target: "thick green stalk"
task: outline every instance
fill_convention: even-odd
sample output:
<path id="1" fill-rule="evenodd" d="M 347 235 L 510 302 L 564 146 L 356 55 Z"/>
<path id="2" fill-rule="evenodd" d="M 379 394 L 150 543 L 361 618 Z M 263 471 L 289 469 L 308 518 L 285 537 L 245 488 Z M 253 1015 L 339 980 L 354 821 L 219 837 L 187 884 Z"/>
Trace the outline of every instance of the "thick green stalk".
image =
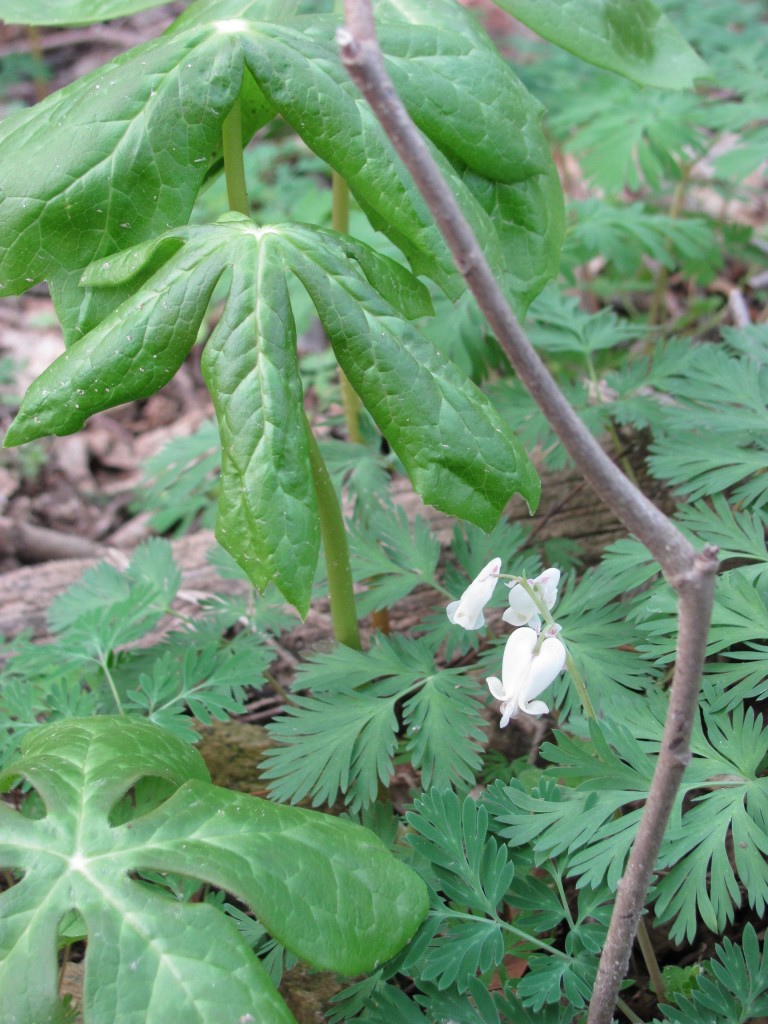
<path id="1" fill-rule="evenodd" d="M 238 99 L 223 122 L 222 131 L 223 155 L 229 209 L 250 217 L 250 205 L 247 193 L 243 157 L 241 117 L 240 103 Z"/>
<path id="2" fill-rule="evenodd" d="M 311 427 L 307 424 L 310 441 L 310 462 L 319 509 L 320 525 L 328 575 L 332 623 L 335 637 L 339 642 L 355 649 L 361 649 L 346 531 L 337 497 Z M 241 117 L 238 101 L 224 120 L 222 131 L 225 173 L 229 206 L 232 210 L 250 216 L 250 205 L 247 193 L 242 152 Z"/>
<path id="3" fill-rule="evenodd" d="M 359 633 L 346 531 L 338 499 L 315 437 L 308 425 L 310 441 L 310 461 L 320 516 L 320 526 L 328 577 L 332 625 L 337 641 L 358 651 L 362 647 Z"/>
<path id="4" fill-rule="evenodd" d="M 362 443 L 362 438 L 359 425 L 359 419 L 362 409 L 362 404 L 359 397 L 341 368 L 339 368 L 339 379 L 348 440 L 354 443 Z M 332 229 L 341 233 L 348 233 L 349 227 L 349 190 L 346 182 L 342 176 L 333 170 L 332 175 Z"/>

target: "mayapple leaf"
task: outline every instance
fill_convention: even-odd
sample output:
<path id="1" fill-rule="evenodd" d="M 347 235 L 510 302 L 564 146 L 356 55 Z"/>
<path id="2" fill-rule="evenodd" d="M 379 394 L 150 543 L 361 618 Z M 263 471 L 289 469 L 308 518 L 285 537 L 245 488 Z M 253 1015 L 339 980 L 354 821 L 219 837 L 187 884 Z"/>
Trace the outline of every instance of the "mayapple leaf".
<path id="1" fill-rule="evenodd" d="M 308 31 L 313 24 L 312 19 L 296 19 L 297 24 L 260 26 L 260 32 L 243 36 L 246 63 L 270 102 L 314 152 L 340 173 L 375 227 L 392 237 L 408 258 L 416 272 L 430 277 L 455 299 L 463 290 L 463 283 L 426 204 L 413 185 L 408 172 L 381 129 L 370 108 L 354 87 L 338 56 L 338 46 L 331 35 L 326 39 Z M 474 230 L 484 238 L 489 262 L 501 274 L 504 259 L 493 226 L 466 187 L 458 180 L 448 159 L 435 148 L 432 154 L 457 188 L 457 199 Z"/>
<path id="2" fill-rule="evenodd" d="M 513 15 L 540 35 L 587 62 L 622 75 L 641 85 L 672 89 L 690 89 L 697 79 L 712 78 L 711 70 L 674 27 L 667 17 L 649 0 L 579 0 L 578 4 L 565 0 L 495 0 L 496 4 Z"/>
<path id="3" fill-rule="evenodd" d="M 309 458 L 309 428 L 304 411 L 296 348 L 296 333 L 278 235 L 258 231 L 246 221 L 235 254 L 232 281 L 225 310 L 203 353 L 202 370 L 215 406 L 222 448 L 222 460 L 216 532 L 223 547 L 234 553 L 260 590 L 271 580 L 304 617 L 308 611 L 313 578 L 320 546 L 318 511 Z"/>
<path id="4" fill-rule="evenodd" d="M 78 431 L 93 413 L 153 394 L 173 377 L 194 343 L 215 285 L 227 265 L 221 258 L 218 240 L 209 233 L 196 233 L 197 244 L 185 246 L 167 262 L 135 293 L 76 345 L 70 347 L 33 382 L 27 392 L 16 419 L 5 437 L 7 447 L 50 434 L 64 435 Z M 173 247 L 166 245 L 157 248 L 167 258 Z M 111 260 L 101 264 L 109 274 Z M 142 254 L 149 256 L 148 246 L 141 246 Z"/>
<path id="5" fill-rule="evenodd" d="M 66 26 L 90 24 L 125 16 L 152 7 L 158 6 L 158 0 L 37 0 L 33 5 L 26 0 L 0 0 L 0 19 L 8 24 L 54 26 Z"/>
<path id="6" fill-rule="evenodd" d="M 380 44 L 385 54 L 387 69 L 413 120 L 447 156 L 490 180 L 506 183 L 520 182 L 547 171 L 551 163 L 550 150 L 540 124 L 545 109 L 525 88 L 474 16 L 455 3 L 415 0 L 386 0 L 376 8 Z"/>
<path id="7" fill-rule="evenodd" d="M 271 580 L 302 613 L 307 610 L 318 552 L 316 502 L 308 456 L 308 437 L 296 356 L 296 336 L 284 278 L 286 267 L 299 277 L 314 302 L 344 370 L 427 503 L 491 530 L 512 493 L 521 492 L 533 509 L 538 499 L 539 481 L 521 445 L 481 392 L 407 320 L 432 311 L 428 291 L 406 268 L 346 236 L 302 225 L 274 225 L 259 229 L 247 218 L 231 213 L 213 225 L 182 228 L 90 267 L 83 278 L 92 289 L 121 292 L 127 280 L 137 282 L 137 291 L 72 348 L 68 349 L 30 386 L 6 438 L 6 446 L 77 430 L 91 414 L 151 393 L 168 380 L 198 336 L 212 290 L 227 269 L 232 273 L 223 316 L 206 347 L 202 363 L 216 406 L 223 451 L 218 537 L 260 589 Z"/>
<path id="8" fill-rule="evenodd" d="M 228 215 L 214 226 L 184 228 L 89 268 L 83 278 L 89 285 L 98 282 L 104 291 L 121 291 L 126 281 L 140 282 L 136 294 L 122 303 L 89 334 L 55 361 L 30 387 L 4 443 L 12 445 L 51 433 L 64 434 L 77 430 L 95 412 L 154 393 L 172 377 L 197 338 L 215 284 L 228 267 L 232 272 L 224 314 L 205 349 L 203 369 L 215 403 L 222 445 L 222 467 L 217 534 L 223 546 L 234 555 L 260 590 L 272 580 L 290 602 L 306 615 L 319 549 L 316 500 L 311 475 L 302 389 L 298 373 L 295 333 L 277 235 L 239 215 Z"/>
<path id="9" fill-rule="evenodd" d="M 540 123 L 542 111 L 468 13 L 442 0 L 429 0 L 420 11 L 413 3 L 381 5 L 379 30 L 387 64 L 404 102 L 431 145 L 432 152 L 497 275 L 502 279 L 518 314 L 523 316 L 531 299 L 556 270 L 564 225 L 558 179 Z M 431 277 L 454 299 L 465 287 L 423 198 L 367 105 L 352 84 L 338 58 L 333 19 L 296 18 L 293 23 L 259 27 L 259 33 L 244 34 L 245 62 L 271 103 L 316 153 L 342 175 L 374 226 L 389 236 L 407 256 L 415 272 Z M 518 206 L 524 214 L 521 232 L 499 231 L 488 210 L 486 193 L 497 185 L 525 192 Z M 531 237 L 541 223 L 547 224 L 532 246 Z"/>
<path id="10" fill-rule="evenodd" d="M 315 966 L 351 974 L 371 970 L 379 961 L 391 958 L 412 936 L 428 909 L 426 886 L 416 874 L 393 857 L 379 839 L 363 827 L 315 812 L 282 806 L 210 785 L 202 759 L 191 747 L 149 722 L 108 716 L 64 721 L 32 731 L 19 758 L 0 778 L 5 787 L 19 777 L 26 779 L 44 800 L 46 815 L 35 821 L 0 803 L 0 864 L 23 871 L 23 879 L 0 895 L 0 1015 L 17 1024 L 48 1024 L 58 1013 L 57 935 L 61 919 L 72 909 L 81 914 L 88 935 L 83 1003 L 85 1024 L 119 1020 L 121 1024 L 159 1024 L 182 1019 L 190 1024 L 220 1024 L 223 1019 L 276 1024 L 291 1024 L 293 1019 L 262 966 L 228 918 L 209 903 L 180 903 L 130 876 L 136 872 L 155 870 L 181 874 L 228 890 L 247 905 L 280 942 Z M 140 778 L 157 775 L 176 787 L 172 796 L 142 816 L 116 825 L 109 818 L 114 805 Z"/>
<path id="11" fill-rule="evenodd" d="M 329 233 L 311 232 L 301 226 L 284 226 L 285 262 L 298 276 L 309 293 L 346 376 L 405 467 L 414 486 L 426 502 L 451 515 L 463 518 L 488 531 L 494 527 L 510 495 L 520 492 L 533 510 L 539 500 L 539 479 L 520 443 L 483 394 L 413 326 L 397 315 L 380 293 L 358 274 Z"/>
<path id="12" fill-rule="evenodd" d="M 41 279 L 48 279 L 68 341 L 76 340 L 83 331 L 78 325 L 83 294 L 78 284 L 83 268 L 92 261 L 131 246 L 187 220 L 221 134 L 222 121 L 241 91 L 242 55 L 236 36 L 209 26 L 140 46 L 46 99 L 36 107 L 8 116 L 0 128 L 0 294 L 19 294 Z"/>
<path id="13" fill-rule="evenodd" d="M 10 115 L 0 128 L 0 294 L 18 294 L 40 280 L 48 279 L 68 344 L 79 339 L 109 313 L 104 292 L 82 293 L 79 277 L 86 265 L 186 223 L 201 185 L 221 168 L 221 128 L 236 101 L 241 106 L 243 141 L 279 112 L 316 152 L 344 176 L 372 222 L 402 248 L 416 271 L 430 276 L 455 298 L 465 287 L 425 204 L 380 126 L 342 67 L 334 35 L 339 18 L 292 15 L 296 7 L 267 0 L 221 0 L 193 7 L 160 39 L 131 51 L 28 110 Z M 562 200 L 551 191 L 556 178 L 540 123 L 541 110 L 469 15 L 446 0 L 424 0 L 422 12 L 412 0 L 382 4 L 382 34 L 393 76 L 497 273 L 508 288 L 519 316 L 556 265 L 563 228 L 545 208 Z M 505 212 L 522 211 L 521 232 L 496 228 L 486 194 L 497 187 L 525 194 Z"/>

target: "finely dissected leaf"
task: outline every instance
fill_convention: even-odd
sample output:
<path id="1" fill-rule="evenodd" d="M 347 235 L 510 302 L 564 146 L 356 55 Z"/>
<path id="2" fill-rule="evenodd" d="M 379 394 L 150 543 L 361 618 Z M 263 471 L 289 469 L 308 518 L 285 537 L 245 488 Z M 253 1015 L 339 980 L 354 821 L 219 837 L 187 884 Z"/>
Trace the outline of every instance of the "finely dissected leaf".
<path id="1" fill-rule="evenodd" d="M 417 799 L 413 810 L 407 814 L 407 820 L 413 830 L 408 836 L 407 842 L 430 862 L 439 882 L 448 899 L 476 912 L 495 917 L 498 905 L 508 892 L 514 876 L 514 865 L 509 858 L 506 847 L 489 834 L 489 818 L 487 809 L 468 796 L 462 802 L 453 791 L 434 788 Z"/>
<path id="2" fill-rule="evenodd" d="M 475 695 L 478 686 L 469 678 L 458 682 L 446 673 L 436 673 L 425 680 L 423 687 L 404 704 L 404 718 L 408 731 L 407 747 L 414 767 L 421 769 L 423 790 L 435 786 L 469 786 L 473 784 L 482 765 L 481 754 L 485 743 L 484 722 Z"/>
<path id="3" fill-rule="evenodd" d="M 406 817 L 412 830 L 407 837 L 408 843 L 429 861 L 435 880 L 433 920 L 426 922 L 413 944 L 403 954 L 403 968 L 419 974 L 426 981 L 436 981 L 439 990 L 454 986 L 463 993 L 479 970 L 485 972 L 501 964 L 506 948 L 497 908 L 508 892 L 514 876 L 514 864 L 510 861 L 506 847 L 488 833 L 488 811 L 469 796 L 461 803 L 455 793 L 433 788 L 419 799 Z M 471 913 L 455 912 L 457 903 Z"/>
<path id="4" fill-rule="evenodd" d="M 375 610 L 389 607 L 406 596 L 420 584 L 437 586 L 436 575 L 440 551 L 440 541 L 431 534 L 428 523 L 417 515 L 411 523 L 403 508 L 390 504 L 372 503 L 358 519 L 350 524 L 350 543 L 353 561 L 353 574 L 364 582 L 367 589 L 357 596 L 358 614 L 363 615 Z"/>
<path id="5" fill-rule="evenodd" d="M 704 789 L 680 824 L 668 829 L 660 856 L 660 865 L 666 869 L 656 887 L 656 910 L 661 920 L 676 918 L 670 933 L 677 942 L 685 936 L 692 940 L 701 921 L 713 931 L 722 931 L 742 901 L 742 888 L 750 905 L 761 916 L 768 902 L 768 791 L 765 778 L 758 776 L 768 740 L 761 718 L 739 706 L 730 714 L 705 714 L 706 733 L 698 727 L 693 736 L 694 769 Z M 724 777 L 732 782 L 727 788 L 707 790 L 707 779 Z"/>
<path id="6" fill-rule="evenodd" d="M 137 548 L 124 574 L 104 561 L 87 570 L 83 577 L 55 599 L 48 610 L 48 623 L 52 632 L 59 634 L 56 659 L 59 665 L 93 663 L 104 664 L 117 648 L 136 641 L 147 634 L 167 611 L 180 585 L 181 573 L 173 561 L 171 548 L 167 541 L 154 538 Z"/>
<path id="7" fill-rule="evenodd" d="M 211 905 L 180 903 L 128 877 L 137 870 L 181 873 L 230 890 L 251 907 L 274 936 L 315 965 L 350 973 L 371 969 L 377 960 L 389 958 L 408 940 L 428 909 L 424 884 L 395 859 L 372 833 L 346 822 L 213 787 L 198 753 L 159 728 L 137 721 L 104 717 L 61 723 L 38 730 L 2 781 L 23 775 L 45 800 L 46 817 L 31 821 L 2 803 L 1 863 L 25 870 L 23 880 L 0 896 L 0 1002 L 4 1020 L 38 1024 L 52 1018 L 57 993 L 56 938 L 59 919 L 72 907 L 82 915 L 89 937 L 84 995 L 85 1021 L 119 1020 L 125 1024 L 160 1024 L 180 1017 L 201 1024 L 220 1024 L 222 1018 L 289 1024 L 292 1018 L 260 964 L 231 923 Z M 109 824 L 108 813 L 127 788 L 144 776 L 159 776 L 178 789 L 168 801 L 122 825 Z"/>
<path id="8" fill-rule="evenodd" d="M 158 0 L 37 0 L 33 5 L 26 0 L 0 0 L 0 19 L 10 24 L 56 26 L 54 25 L 70 26 L 76 24 L 87 24 L 104 21 L 128 15 L 158 5 Z"/>
<path id="9" fill-rule="evenodd" d="M 621 278 L 628 279 L 629 287 L 634 287 L 634 278 L 644 258 L 656 259 L 670 270 L 679 264 L 696 271 L 695 276 L 700 279 L 705 267 L 711 276 L 719 269 L 722 260 L 714 227 L 702 217 L 674 217 L 648 209 L 641 203 L 624 205 L 600 199 L 590 199 L 573 204 L 569 211 L 576 218 L 570 226 L 566 248 L 563 253 L 563 262 L 572 265 L 584 264 L 599 254 L 611 264 L 619 280 L 613 279 L 612 285 L 622 286 Z"/>
<path id="10" fill-rule="evenodd" d="M 399 745 L 427 779 L 435 779 L 445 785 L 466 786 L 472 783 L 480 766 L 479 754 L 483 722 L 479 703 L 474 700 L 462 669 L 435 670 L 433 651 L 424 641 L 381 637 L 367 652 L 355 651 L 341 646 L 304 664 L 297 673 L 294 688 L 311 688 L 312 695 L 294 697 L 285 714 L 269 725 L 269 732 L 281 745 L 266 751 L 262 776 L 271 781 L 271 791 L 276 799 L 296 802 L 310 796 L 314 804 L 331 803 L 341 795 L 355 811 L 374 802 L 380 782 L 387 783 L 391 775 L 393 757 Z M 398 741 L 399 722 L 396 707 L 405 701 L 406 739 Z"/>
<path id="11" fill-rule="evenodd" d="M 700 972 L 690 993 L 675 995 L 676 1007 L 661 1005 L 670 1024 L 709 1024 L 715 1018 L 719 1024 L 744 1024 L 749 1021 L 763 1019 L 768 1012 L 768 948 L 764 942 L 762 950 L 753 925 L 749 923 L 744 930 L 740 946 L 726 938 L 716 947 L 716 957 L 702 963 Z"/>
<path id="12" fill-rule="evenodd" d="M 700 124 L 700 99 L 690 91 L 674 93 L 639 89 L 630 82 L 597 75 L 595 83 L 587 83 L 578 97 L 551 119 L 552 129 L 559 137 L 574 133 L 567 146 L 577 157 L 586 177 L 598 188 L 617 195 L 623 189 L 639 191 L 646 185 L 656 192 L 679 180 L 682 166 L 695 155 L 703 154 L 708 143 Z"/>
<path id="13" fill-rule="evenodd" d="M 710 77 L 709 68 L 650 0 L 582 0 L 576 5 L 558 0 L 495 0 L 497 5 L 508 11 L 539 34 L 586 61 L 623 75 L 640 84 L 676 89 L 691 88 L 697 78 Z"/>

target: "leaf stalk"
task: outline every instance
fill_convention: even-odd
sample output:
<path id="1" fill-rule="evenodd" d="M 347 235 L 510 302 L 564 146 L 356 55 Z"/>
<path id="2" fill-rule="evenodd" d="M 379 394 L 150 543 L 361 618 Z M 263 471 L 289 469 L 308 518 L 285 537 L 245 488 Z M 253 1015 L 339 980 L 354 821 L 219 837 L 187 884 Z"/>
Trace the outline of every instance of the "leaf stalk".
<path id="1" fill-rule="evenodd" d="M 334 634 L 339 643 L 357 650 L 362 649 L 356 611 L 346 530 L 337 496 L 314 434 L 307 423 L 310 445 L 310 462 L 320 515 L 320 527 L 329 585 L 331 616 Z"/>
<path id="2" fill-rule="evenodd" d="M 248 198 L 243 157 L 242 131 L 240 102 L 238 98 L 224 120 L 222 127 L 222 138 L 225 178 L 229 209 L 250 216 L 250 203 Z"/>

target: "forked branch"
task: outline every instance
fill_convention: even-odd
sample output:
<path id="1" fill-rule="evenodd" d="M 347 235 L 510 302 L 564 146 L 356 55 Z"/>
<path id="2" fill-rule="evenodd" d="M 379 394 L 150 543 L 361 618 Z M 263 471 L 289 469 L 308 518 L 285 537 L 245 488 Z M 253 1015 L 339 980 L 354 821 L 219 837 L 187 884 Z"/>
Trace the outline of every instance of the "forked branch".
<path id="1" fill-rule="evenodd" d="M 581 473 L 621 521 L 649 550 L 678 595 L 678 633 L 676 662 L 662 744 L 644 814 L 618 891 L 589 1011 L 588 1024 L 610 1024 L 670 812 L 690 754 L 690 742 L 711 615 L 718 549 L 709 546 L 699 553 L 668 518 L 632 484 L 601 448 L 569 404 L 517 321 L 473 233 L 424 142 L 392 86 L 376 36 L 371 0 L 344 0 L 346 27 L 339 30 L 338 39 L 345 68 L 372 108 L 427 203 L 458 267 L 521 381 L 542 410 Z"/>

